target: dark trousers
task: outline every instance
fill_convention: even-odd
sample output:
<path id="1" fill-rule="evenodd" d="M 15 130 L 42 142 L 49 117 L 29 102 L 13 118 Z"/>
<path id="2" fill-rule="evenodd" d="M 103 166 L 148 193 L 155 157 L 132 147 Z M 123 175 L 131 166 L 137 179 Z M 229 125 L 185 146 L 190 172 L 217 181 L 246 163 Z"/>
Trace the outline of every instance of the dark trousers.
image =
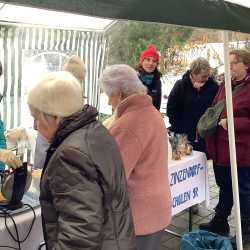
<path id="1" fill-rule="evenodd" d="M 157 232 L 152 234 L 139 236 L 136 236 L 136 240 L 137 250 L 160 250 L 161 244 L 161 239 L 163 235 L 164 231 L 164 230 Z"/>
<path id="2" fill-rule="evenodd" d="M 231 171 L 230 167 L 218 166 L 214 166 L 214 171 L 216 182 L 219 187 L 219 200 L 217 205 L 215 209 L 216 213 L 223 217 L 228 218 L 231 212 L 233 205 L 233 194 L 232 190 Z M 241 215 L 241 220 L 250 220 L 250 167 L 238 167 L 238 177 L 239 191 L 239 195 Z"/>

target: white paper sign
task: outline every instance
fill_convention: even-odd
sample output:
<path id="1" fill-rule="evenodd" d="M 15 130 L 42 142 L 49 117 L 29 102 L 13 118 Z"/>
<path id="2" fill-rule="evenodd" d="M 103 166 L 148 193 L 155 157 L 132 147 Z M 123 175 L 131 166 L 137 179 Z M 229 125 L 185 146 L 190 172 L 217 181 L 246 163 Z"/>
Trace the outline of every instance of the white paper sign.
<path id="1" fill-rule="evenodd" d="M 184 157 L 179 161 L 169 161 L 169 179 L 171 191 L 172 199 L 172 215 L 178 214 L 185 209 L 209 199 L 208 182 L 207 168 L 206 163 L 206 158 L 205 154 L 200 152 L 194 151 L 192 156 L 188 156 Z"/>

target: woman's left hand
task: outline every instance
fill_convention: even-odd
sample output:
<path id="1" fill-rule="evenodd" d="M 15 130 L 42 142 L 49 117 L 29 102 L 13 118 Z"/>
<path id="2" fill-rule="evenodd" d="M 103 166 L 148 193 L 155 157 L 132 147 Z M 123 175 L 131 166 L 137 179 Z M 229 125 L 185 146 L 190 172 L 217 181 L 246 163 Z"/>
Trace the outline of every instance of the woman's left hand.
<path id="1" fill-rule="evenodd" d="M 225 118 L 223 119 L 221 119 L 219 123 L 217 124 L 221 126 L 226 130 L 227 130 L 227 119 Z"/>

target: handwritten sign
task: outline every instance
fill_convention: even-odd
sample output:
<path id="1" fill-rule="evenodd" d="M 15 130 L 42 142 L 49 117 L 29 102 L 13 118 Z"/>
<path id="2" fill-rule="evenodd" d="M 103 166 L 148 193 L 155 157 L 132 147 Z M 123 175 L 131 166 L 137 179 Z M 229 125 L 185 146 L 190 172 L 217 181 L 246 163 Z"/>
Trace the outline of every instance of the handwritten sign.
<path id="1" fill-rule="evenodd" d="M 200 152 L 194 151 L 192 156 L 188 156 L 184 157 L 179 161 L 169 161 L 169 178 L 171 190 L 172 200 L 172 215 L 178 214 L 180 212 L 196 204 L 198 204 L 206 200 L 209 200 L 208 181 L 207 169 L 206 164 L 206 158 L 205 154 Z"/>

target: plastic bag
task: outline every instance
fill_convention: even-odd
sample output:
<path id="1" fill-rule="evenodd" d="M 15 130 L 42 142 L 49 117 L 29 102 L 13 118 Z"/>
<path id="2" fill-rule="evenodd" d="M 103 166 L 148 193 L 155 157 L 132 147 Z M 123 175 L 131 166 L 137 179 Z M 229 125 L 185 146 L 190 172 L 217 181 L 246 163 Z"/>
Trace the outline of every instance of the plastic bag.
<path id="1" fill-rule="evenodd" d="M 231 242 L 228 238 L 220 236 L 220 235 L 214 233 L 201 230 L 197 230 L 199 231 L 195 231 L 187 233 L 183 235 L 181 241 L 180 250 L 206 250 L 210 249 L 217 250 L 233 250 Z"/>

